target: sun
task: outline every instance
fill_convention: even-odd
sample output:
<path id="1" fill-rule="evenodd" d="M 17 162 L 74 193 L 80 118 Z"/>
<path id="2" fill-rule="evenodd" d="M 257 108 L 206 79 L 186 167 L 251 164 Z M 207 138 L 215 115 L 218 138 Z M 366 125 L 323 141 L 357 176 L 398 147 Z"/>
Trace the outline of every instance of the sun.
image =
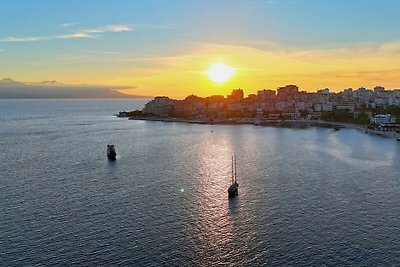
<path id="1" fill-rule="evenodd" d="M 213 81 L 218 83 L 222 83 L 228 81 L 234 74 L 235 70 L 233 67 L 223 64 L 214 64 L 206 72 L 209 79 Z"/>

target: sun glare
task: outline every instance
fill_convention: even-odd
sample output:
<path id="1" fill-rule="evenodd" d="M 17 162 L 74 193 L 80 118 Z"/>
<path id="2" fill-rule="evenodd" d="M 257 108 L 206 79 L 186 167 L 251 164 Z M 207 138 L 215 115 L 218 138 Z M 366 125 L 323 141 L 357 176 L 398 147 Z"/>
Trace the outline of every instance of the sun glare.
<path id="1" fill-rule="evenodd" d="M 223 64 L 214 64 L 206 72 L 209 79 L 213 81 L 218 83 L 222 83 L 225 82 L 231 78 L 235 71 L 235 69 L 230 66 Z"/>

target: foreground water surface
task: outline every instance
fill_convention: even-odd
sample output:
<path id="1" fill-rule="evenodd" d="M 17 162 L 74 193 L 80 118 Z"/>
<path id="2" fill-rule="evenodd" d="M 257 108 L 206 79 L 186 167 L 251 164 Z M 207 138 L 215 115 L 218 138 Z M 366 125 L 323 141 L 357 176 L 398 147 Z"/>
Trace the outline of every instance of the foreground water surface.
<path id="1" fill-rule="evenodd" d="M 111 116 L 121 110 L 141 109 L 146 101 L 140 100 L 35 100 L 9 100 L 0 102 L 0 266 L 55 266 L 59 265 L 102 266 L 118 265 L 125 266 L 344 266 L 400 266 L 400 141 L 364 134 L 352 129 L 335 130 L 326 128 L 291 129 L 287 128 L 256 127 L 251 125 L 233 126 L 134 121 Z M 230 158 L 233 153 L 237 153 L 239 192 L 238 198 L 227 200 L 227 190 L 230 180 Z M 109 142 L 115 144 L 118 155 L 116 162 L 106 160 L 106 146 Z"/>

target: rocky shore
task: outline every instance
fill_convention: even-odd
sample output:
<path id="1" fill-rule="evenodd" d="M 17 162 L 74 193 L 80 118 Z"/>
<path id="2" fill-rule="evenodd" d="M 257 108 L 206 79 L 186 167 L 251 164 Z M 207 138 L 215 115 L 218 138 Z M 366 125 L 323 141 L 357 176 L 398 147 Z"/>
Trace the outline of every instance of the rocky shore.
<path id="1" fill-rule="evenodd" d="M 153 121 L 172 122 L 193 123 L 197 124 L 220 125 L 242 125 L 244 124 L 260 126 L 290 127 L 299 128 L 313 127 L 342 128 L 353 128 L 365 131 L 366 127 L 359 125 L 346 123 L 325 121 L 317 120 L 273 120 L 249 118 L 235 118 L 225 119 L 205 120 L 185 119 L 183 118 L 165 117 L 137 116 L 138 117 L 128 117 L 129 120 L 140 120 Z"/>

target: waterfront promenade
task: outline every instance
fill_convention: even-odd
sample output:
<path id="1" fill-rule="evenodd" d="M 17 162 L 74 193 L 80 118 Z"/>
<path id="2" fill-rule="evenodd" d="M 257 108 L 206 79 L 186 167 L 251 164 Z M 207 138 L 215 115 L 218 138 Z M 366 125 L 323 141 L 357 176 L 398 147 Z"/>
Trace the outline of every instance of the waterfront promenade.
<path id="1" fill-rule="evenodd" d="M 133 120 L 158 121 L 165 122 L 179 122 L 183 123 L 206 124 L 211 125 L 215 124 L 224 125 L 241 125 L 245 124 L 250 125 L 261 126 L 280 127 L 297 128 L 318 127 L 333 128 L 338 130 L 341 128 L 348 128 L 355 129 L 362 132 L 370 134 L 399 139 L 400 138 L 400 134 L 393 131 L 382 131 L 375 129 L 371 129 L 366 126 L 352 123 L 336 122 L 332 121 L 316 120 L 308 120 L 304 119 L 296 120 L 274 120 L 251 118 L 230 118 L 226 119 L 204 120 L 186 119 L 182 118 L 170 117 L 160 117 L 154 116 L 150 117 L 146 116 L 137 116 L 135 117 L 128 117 L 128 119 Z M 125 116 L 116 115 L 119 117 L 123 117 Z"/>

